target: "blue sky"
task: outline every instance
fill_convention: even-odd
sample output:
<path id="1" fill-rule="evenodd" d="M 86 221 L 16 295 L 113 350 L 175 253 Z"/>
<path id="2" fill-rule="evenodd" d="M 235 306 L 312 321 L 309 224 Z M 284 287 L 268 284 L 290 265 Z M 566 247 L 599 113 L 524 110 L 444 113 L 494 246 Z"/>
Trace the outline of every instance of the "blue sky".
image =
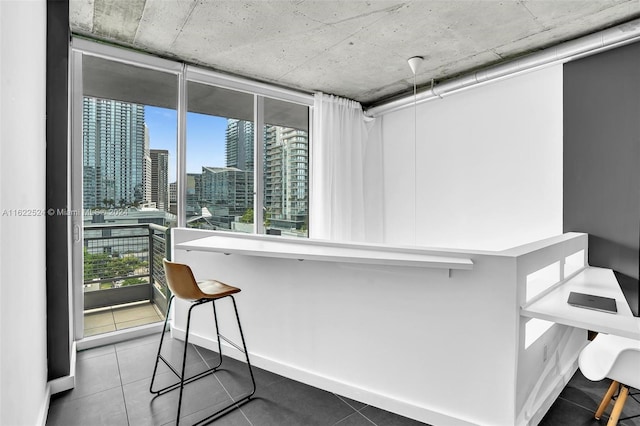
<path id="1" fill-rule="evenodd" d="M 193 113 L 187 113 L 187 173 L 201 173 L 201 166 L 225 166 L 225 144 L 226 118 Z M 176 110 L 167 109 L 149 106 L 145 106 L 145 121 L 149 129 L 150 149 L 167 149 L 170 155 L 169 164 L 169 182 L 176 182 L 176 152 L 177 130 L 177 114 Z"/>

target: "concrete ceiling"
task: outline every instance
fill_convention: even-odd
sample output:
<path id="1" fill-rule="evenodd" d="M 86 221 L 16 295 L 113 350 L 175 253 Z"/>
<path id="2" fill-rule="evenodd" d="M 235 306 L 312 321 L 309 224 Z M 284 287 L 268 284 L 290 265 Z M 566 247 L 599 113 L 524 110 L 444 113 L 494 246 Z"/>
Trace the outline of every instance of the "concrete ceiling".
<path id="1" fill-rule="evenodd" d="M 252 1 L 179 0 L 70 0 L 71 30 L 76 33 L 228 73 L 305 91 L 320 91 L 357 100 L 367 107 L 413 91 L 413 75 L 406 61 L 411 56 L 425 57 L 416 77 L 418 86 L 430 85 L 432 79 L 438 82 L 535 51 L 640 17 L 640 0 L 557 0 L 449 1 L 329 0 Z"/>

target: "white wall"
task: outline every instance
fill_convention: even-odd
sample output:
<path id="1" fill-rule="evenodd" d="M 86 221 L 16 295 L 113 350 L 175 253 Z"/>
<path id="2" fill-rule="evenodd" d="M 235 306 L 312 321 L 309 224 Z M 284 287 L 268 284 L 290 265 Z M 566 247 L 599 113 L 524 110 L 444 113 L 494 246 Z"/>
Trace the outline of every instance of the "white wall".
<path id="1" fill-rule="evenodd" d="M 385 241 L 389 243 L 441 247 L 470 248 L 494 250 L 504 249 L 562 233 L 562 106 L 562 66 L 558 65 L 458 93 L 417 106 L 417 143 L 414 148 L 414 107 L 383 115 L 385 225 Z"/>
<path id="2" fill-rule="evenodd" d="M 46 333 L 45 234 L 45 157 L 46 43 L 46 1 L 0 1 L 0 425 L 42 425 L 48 408 Z M 25 212 L 30 216 L 16 216 L 16 209 L 33 209 Z"/>

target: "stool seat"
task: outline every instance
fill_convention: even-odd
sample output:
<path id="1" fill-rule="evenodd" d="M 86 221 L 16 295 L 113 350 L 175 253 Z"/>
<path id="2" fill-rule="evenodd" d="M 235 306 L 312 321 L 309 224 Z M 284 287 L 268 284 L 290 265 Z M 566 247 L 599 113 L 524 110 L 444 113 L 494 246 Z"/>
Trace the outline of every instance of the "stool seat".
<path id="1" fill-rule="evenodd" d="M 164 259 L 163 262 L 168 285 L 173 295 L 181 299 L 193 301 L 204 299 L 218 299 L 240 292 L 240 289 L 226 284 L 216 280 L 207 280 L 196 282 L 191 269 L 188 265 L 172 262 Z"/>
<path id="2" fill-rule="evenodd" d="M 198 287 L 202 293 L 202 298 L 209 299 L 216 299 L 240 292 L 240 289 L 226 284 L 216 280 L 206 280 L 197 282 Z"/>

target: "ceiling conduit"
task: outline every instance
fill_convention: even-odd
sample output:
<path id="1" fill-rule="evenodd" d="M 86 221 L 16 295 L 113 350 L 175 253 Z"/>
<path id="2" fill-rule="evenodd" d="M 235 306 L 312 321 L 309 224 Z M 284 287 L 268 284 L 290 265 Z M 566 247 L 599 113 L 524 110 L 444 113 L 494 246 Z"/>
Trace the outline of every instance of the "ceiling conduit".
<path id="1" fill-rule="evenodd" d="M 621 46 L 640 40 L 640 18 L 587 36 L 554 46 L 520 58 L 466 75 L 446 81 L 425 91 L 417 93 L 415 100 L 413 95 L 394 100 L 368 109 L 366 115 L 374 117 L 443 97 L 464 90 L 548 66 L 567 62 Z"/>

